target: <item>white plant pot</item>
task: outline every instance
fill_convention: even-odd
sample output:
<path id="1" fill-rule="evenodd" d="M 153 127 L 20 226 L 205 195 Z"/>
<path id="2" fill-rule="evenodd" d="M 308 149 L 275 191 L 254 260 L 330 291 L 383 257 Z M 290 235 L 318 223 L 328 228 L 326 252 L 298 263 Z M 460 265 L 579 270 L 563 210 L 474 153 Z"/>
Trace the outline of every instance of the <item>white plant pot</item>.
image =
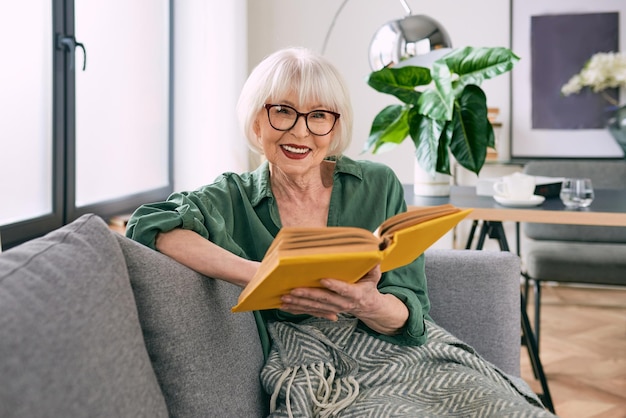
<path id="1" fill-rule="evenodd" d="M 449 175 L 440 173 L 430 174 L 421 167 L 416 160 L 415 166 L 414 183 L 414 194 L 418 196 L 449 196 L 452 177 Z"/>

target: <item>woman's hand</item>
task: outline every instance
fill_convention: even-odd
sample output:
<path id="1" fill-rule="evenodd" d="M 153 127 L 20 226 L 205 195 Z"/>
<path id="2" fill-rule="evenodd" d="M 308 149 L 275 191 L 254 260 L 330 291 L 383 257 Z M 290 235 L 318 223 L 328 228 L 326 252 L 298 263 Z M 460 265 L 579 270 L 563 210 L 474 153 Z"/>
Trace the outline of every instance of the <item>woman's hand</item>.
<path id="1" fill-rule="evenodd" d="M 281 310 L 294 314 L 307 314 L 336 321 L 340 312 L 351 314 L 363 321 L 367 326 L 380 333 L 391 335 L 399 333 L 408 318 L 408 310 L 402 301 L 389 294 L 383 294 L 378 291 L 377 286 L 381 276 L 380 266 L 376 266 L 358 281 L 352 285 L 339 280 L 327 278 L 321 280 L 322 288 L 296 288 L 288 295 L 283 296 Z"/>

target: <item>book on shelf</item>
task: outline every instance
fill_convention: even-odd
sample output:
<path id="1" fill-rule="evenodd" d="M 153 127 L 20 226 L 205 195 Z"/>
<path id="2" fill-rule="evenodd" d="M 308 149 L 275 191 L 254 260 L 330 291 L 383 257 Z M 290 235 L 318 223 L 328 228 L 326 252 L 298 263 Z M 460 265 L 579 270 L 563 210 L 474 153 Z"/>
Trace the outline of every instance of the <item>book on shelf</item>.
<path id="1" fill-rule="evenodd" d="M 392 216 L 380 225 L 374 233 L 366 229 L 355 227 L 285 227 L 281 229 L 268 249 L 255 275 L 241 293 L 237 305 L 232 308 L 234 312 L 280 308 L 282 296 L 299 287 L 321 287 L 320 280 L 324 278 L 333 278 L 353 284 L 378 264 L 384 272 L 409 264 L 413 261 L 470 213 L 471 209 L 460 209 L 450 204 L 436 206 L 419 208 Z"/>

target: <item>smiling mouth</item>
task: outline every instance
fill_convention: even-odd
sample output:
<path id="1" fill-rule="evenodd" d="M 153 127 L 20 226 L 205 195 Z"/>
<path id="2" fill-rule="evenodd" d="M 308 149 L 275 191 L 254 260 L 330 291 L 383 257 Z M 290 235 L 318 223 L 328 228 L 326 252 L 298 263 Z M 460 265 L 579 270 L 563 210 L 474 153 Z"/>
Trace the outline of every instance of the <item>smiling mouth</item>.
<path id="1" fill-rule="evenodd" d="M 309 152 L 311 148 L 305 147 L 300 147 L 292 145 L 281 145 L 281 148 L 286 151 L 290 153 L 296 154 L 303 155 Z"/>

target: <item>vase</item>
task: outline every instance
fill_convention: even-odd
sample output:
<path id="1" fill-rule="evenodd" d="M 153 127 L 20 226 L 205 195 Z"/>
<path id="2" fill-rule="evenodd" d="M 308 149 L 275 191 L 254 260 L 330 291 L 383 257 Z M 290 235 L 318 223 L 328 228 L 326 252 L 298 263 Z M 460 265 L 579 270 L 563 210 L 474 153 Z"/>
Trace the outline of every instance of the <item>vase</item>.
<path id="1" fill-rule="evenodd" d="M 449 196 L 452 176 L 446 174 L 438 173 L 432 174 L 423 169 L 417 161 L 415 162 L 414 185 L 414 194 L 418 196 Z"/>
<path id="2" fill-rule="evenodd" d="M 621 148 L 624 152 L 625 157 L 626 155 L 626 105 L 619 107 L 612 113 L 608 119 L 607 124 L 607 128 L 617 143 Z"/>

